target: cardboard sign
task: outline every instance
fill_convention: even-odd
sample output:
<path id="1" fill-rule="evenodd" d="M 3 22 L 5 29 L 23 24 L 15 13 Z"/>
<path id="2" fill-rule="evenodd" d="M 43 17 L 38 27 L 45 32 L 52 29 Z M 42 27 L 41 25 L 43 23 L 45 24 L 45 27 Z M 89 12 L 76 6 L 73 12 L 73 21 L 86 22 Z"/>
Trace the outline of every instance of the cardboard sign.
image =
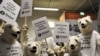
<path id="1" fill-rule="evenodd" d="M 32 5 L 33 1 L 34 0 L 22 0 L 21 3 L 21 11 L 20 16 L 23 17 L 28 16 L 32 16 L 32 7 L 33 3 Z"/>
<path id="2" fill-rule="evenodd" d="M 45 17 L 41 17 L 43 18 L 40 18 L 36 20 L 32 21 L 33 27 L 34 29 L 36 34 L 37 40 L 41 40 L 46 38 L 52 36 L 52 34 L 50 28 L 48 24 L 47 18 Z"/>
<path id="3" fill-rule="evenodd" d="M 65 22 L 56 22 L 55 25 L 54 34 L 54 38 L 55 42 L 67 42 L 67 38 L 69 37 L 69 23 Z"/>
<path id="4" fill-rule="evenodd" d="M 0 3 L 0 19 L 2 19 L 6 21 L 8 21 L 6 22 L 12 24 L 16 19 L 18 15 L 20 8 L 13 0 L 8 0 L 10 1 L 5 0 L 1 0 Z"/>

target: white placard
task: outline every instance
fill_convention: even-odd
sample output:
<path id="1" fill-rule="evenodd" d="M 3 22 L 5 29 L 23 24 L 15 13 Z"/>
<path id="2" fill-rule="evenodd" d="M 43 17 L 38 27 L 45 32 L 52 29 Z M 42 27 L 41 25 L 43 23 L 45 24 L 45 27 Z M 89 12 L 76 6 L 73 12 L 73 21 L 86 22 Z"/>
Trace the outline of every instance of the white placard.
<path id="1" fill-rule="evenodd" d="M 32 16 L 32 7 L 33 3 L 32 5 L 33 1 L 34 0 L 22 0 L 21 3 L 21 10 L 20 17 L 31 16 Z"/>
<path id="2" fill-rule="evenodd" d="M 50 28 L 48 24 L 47 18 L 46 17 L 42 17 L 42 18 L 37 19 L 33 21 L 32 20 L 32 24 L 36 34 L 37 40 L 41 40 L 47 38 L 47 37 L 51 37 L 52 35 Z"/>
<path id="3" fill-rule="evenodd" d="M 67 40 L 69 36 L 69 23 L 67 22 L 57 22 L 55 23 L 54 34 L 54 41 L 57 42 L 67 42 Z"/>
<path id="4" fill-rule="evenodd" d="M 3 20 L 7 21 L 7 23 L 13 24 L 11 23 L 15 22 L 19 12 L 20 8 L 20 6 L 19 6 L 12 0 L 6 1 L 8 0 L 1 0 L 0 3 L 0 19 L 4 19 Z"/>

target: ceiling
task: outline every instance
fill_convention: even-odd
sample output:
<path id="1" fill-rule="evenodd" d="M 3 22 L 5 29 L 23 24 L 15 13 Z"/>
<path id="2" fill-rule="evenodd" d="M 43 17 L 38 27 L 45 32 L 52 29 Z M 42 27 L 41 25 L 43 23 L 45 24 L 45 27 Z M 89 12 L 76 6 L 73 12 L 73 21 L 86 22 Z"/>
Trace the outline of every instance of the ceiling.
<path id="1" fill-rule="evenodd" d="M 59 8 L 61 12 L 63 10 L 70 11 L 80 11 L 93 12 L 97 12 L 98 8 L 98 1 L 100 0 L 33 0 L 33 7 L 44 7 L 55 8 Z M 21 1 L 22 0 L 13 0 L 20 5 Z"/>

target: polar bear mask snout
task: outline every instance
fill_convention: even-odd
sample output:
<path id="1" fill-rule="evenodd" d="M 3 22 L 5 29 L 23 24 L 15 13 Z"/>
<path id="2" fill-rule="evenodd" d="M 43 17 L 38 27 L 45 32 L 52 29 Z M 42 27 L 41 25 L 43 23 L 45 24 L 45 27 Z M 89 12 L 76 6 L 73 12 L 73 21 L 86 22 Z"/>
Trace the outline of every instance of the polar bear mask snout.
<path id="1" fill-rule="evenodd" d="M 88 16 L 78 19 L 78 26 L 82 34 L 85 35 L 89 34 L 92 30 L 93 24 L 92 26 L 92 21 L 90 17 L 91 16 Z"/>
<path id="2" fill-rule="evenodd" d="M 88 17 L 85 17 L 81 19 L 78 20 L 78 24 L 82 27 L 81 28 L 85 29 L 86 28 L 91 24 L 92 24 L 92 22 L 90 18 L 90 16 L 86 16 Z M 89 17 L 88 19 L 86 18 Z"/>
<path id="3" fill-rule="evenodd" d="M 37 48 L 38 47 L 34 46 L 30 49 L 30 52 L 35 53 L 37 52 Z"/>
<path id="4" fill-rule="evenodd" d="M 80 41 L 78 37 L 74 36 L 70 36 L 72 37 L 69 39 L 69 46 L 70 50 L 74 50 L 73 51 L 78 49 L 80 45 Z"/>
<path id="5" fill-rule="evenodd" d="M 6 33 L 10 35 L 8 36 L 12 36 L 16 38 L 17 38 L 18 34 L 22 33 L 21 32 L 17 23 L 15 21 L 15 23 L 11 25 L 12 24 L 7 24 L 5 28 L 5 33 Z M 9 32 L 10 33 L 8 33 L 8 32 Z"/>
<path id="6" fill-rule="evenodd" d="M 34 54 L 38 52 L 39 45 L 38 47 L 39 44 L 35 42 L 33 43 L 28 43 L 28 48 L 29 52 L 34 53 Z"/>

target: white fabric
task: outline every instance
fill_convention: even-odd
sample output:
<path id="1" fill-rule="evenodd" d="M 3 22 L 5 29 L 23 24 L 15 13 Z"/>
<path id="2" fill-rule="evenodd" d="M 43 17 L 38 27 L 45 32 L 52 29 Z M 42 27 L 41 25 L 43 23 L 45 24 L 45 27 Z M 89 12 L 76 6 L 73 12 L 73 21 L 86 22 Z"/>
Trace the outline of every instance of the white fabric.
<path id="1" fill-rule="evenodd" d="M 0 39 L 0 56 L 23 56 L 21 46 L 16 40 L 15 44 L 11 45 L 8 44 L 4 41 Z"/>
<path id="2" fill-rule="evenodd" d="M 99 55 L 100 56 L 100 52 L 96 50 L 100 50 L 99 48 L 100 48 L 97 44 L 96 46 L 96 39 L 100 38 L 100 37 L 99 33 L 94 30 L 91 34 L 84 36 L 81 34 L 79 34 L 79 35 L 81 39 L 81 44 L 82 42 L 81 46 L 81 50 L 82 54 L 84 54 L 88 56 L 98 56 Z M 96 48 L 99 47 L 98 49 Z"/>

